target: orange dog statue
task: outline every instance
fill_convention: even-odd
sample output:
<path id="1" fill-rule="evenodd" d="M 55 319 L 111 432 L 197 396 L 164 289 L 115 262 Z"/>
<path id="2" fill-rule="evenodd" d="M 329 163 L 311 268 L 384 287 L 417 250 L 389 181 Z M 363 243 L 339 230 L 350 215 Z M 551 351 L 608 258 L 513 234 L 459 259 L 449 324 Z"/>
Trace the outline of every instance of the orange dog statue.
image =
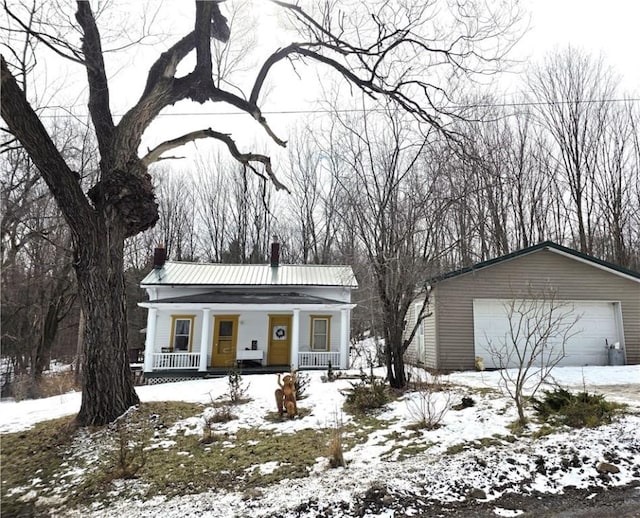
<path id="1" fill-rule="evenodd" d="M 276 402 L 279 413 L 281 417 L 286 412 L 289 418 L 294 418 L 297 414 L 297 409 L 295 383 L 296 379 L 295 370 L 291 374 L 287 374 L 281 379 L 281 374 L 278 374 L 278 383 L 279 387 L 275 392 Z"/>

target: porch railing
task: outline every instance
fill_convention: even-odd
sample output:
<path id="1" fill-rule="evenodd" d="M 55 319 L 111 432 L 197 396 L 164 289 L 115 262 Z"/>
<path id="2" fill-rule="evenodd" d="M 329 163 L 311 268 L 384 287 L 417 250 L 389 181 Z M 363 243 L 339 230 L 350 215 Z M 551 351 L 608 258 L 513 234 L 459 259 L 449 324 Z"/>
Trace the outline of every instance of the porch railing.
<path id="1" fill-rule="evenodd" d="M 339 368 L 340 364 L 340 353 L 336 351 L 337 352 L 299 352 L 298 357 L 298 364 L 299 368 L 327 368 L 330 362 L 333 367 Z"/>
<path id="2" fill-rule="evenodd" d="M 153 353 L 153 370 L 189 369 L 198 369 L 200 365 L 200 353 L 170 352 L 172 353 Z"/>

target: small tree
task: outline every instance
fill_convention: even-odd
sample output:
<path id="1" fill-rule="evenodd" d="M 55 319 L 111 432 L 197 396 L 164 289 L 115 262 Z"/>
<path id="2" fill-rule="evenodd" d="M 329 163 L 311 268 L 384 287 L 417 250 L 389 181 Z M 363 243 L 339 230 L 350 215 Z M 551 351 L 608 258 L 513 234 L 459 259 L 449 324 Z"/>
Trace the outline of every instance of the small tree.
<path id="1" fill-rule="evenodd" d="M 438 374 L 431 375 L 417 370 L 413 373 L 415 377 L 413 382 L 414 386 L 413 392 L 407 395 L 406 403 L 408 411 L 415 422 L 411 428 L 418 429 L 434 430 L 440 428 L 445 417 L 451 407 L 451 396 L 449 392 L 443 390 L 443 384 Z"/>
<path id="2" fill-rule="evenodd" d="M 575 327 L 581 316 L 575 314 L 570 303 L 557 300 L 555 290 L 550 287 L 536 293 L 530 286 L 526 298 L 520 299 L 513 299 L 505 305 L 509 327 L 504 339 L 489 342 L 489 350 L 495 364 L 500 368 L 501 384 L 504 391 L 515 403 L 518 413 L 518 423 L 523 427 L 527 422 L 523 407 L 529 397 L 533 397 L 542 384 L 550 378 L 552 369 L 559 364 L 566 355 L 565 346 L 568 340 L 576 334 Z M 524 394 L 525 388 L 529 393 L 528 397 Z"/>
<path id="3" fill-rule="evenodd" d="M 240 370 L 236 368 L 233 368 L 228 371 L 228 376 L 227 380 L 228 386 L 228 392 L 229 400 L 232 405 L 237 405 L 245 401 L 246 394 L 250 384 L 244 384 Z"/>

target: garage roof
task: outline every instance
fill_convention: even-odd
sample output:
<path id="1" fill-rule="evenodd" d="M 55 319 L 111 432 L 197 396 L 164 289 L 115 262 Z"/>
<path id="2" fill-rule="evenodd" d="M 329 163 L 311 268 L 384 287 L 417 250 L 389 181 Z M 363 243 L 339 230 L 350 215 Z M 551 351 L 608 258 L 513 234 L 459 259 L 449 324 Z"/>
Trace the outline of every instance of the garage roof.
<path id="1" fill-rule="evenodd" d="M 499 263 L 543 250 L 547 250 L 556 253 L 610 272 L 617 275 L 630 279 L 640 283 L 640 273 L 619 266 L 563 246 L 551 241 L 546 241 L 536 245 L 493 259 L 476 264 L 472 266 L 453 271 L 443 275 L 430 279 L 431 283 L 445 280 L 492 266 Z"/>

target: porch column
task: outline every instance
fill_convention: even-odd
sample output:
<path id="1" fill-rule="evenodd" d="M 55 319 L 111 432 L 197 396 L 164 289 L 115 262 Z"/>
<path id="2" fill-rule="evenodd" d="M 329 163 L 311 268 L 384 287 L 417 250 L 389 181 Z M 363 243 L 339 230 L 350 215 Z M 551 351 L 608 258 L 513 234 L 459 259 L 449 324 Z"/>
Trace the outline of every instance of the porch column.
<path id="1" fill-rule="evenodd" d="M 347 369 L 349 366 L 349 340 L 350 334 L 349 315 L 350 309 L 341 309 L 341 330 L 340 334 L 341 338 L 340 343 L 340 369 Z"/>
<path id="2" fill-rule="evenodd" d="M 291 335 L 291 365 L 293 370 L 297 370 L 299 365 L 298 357 L 299 349 L 299 331 L 300 327 L 299 323 L 300 315 L 300 309 L 293 309 L 293 317 Z"/>
<path id="3" fill-rule="evenodd" d="M 145 343 L 144 362 L 144 372 L 153 372 L 153 354 L 155 350 L 156 323 L 157 319 L 157 308 L 148 308 L 147 326 Z"/>
<path id="4" fill-rule="evenodd" d="M 203 314 L 201 334 L 200 354 L 200 358 L 199 371 L 203 372 L 207 372 L 207 356 L 210 340 L 211 318 L 211 309 L 203 309 Z"/>

